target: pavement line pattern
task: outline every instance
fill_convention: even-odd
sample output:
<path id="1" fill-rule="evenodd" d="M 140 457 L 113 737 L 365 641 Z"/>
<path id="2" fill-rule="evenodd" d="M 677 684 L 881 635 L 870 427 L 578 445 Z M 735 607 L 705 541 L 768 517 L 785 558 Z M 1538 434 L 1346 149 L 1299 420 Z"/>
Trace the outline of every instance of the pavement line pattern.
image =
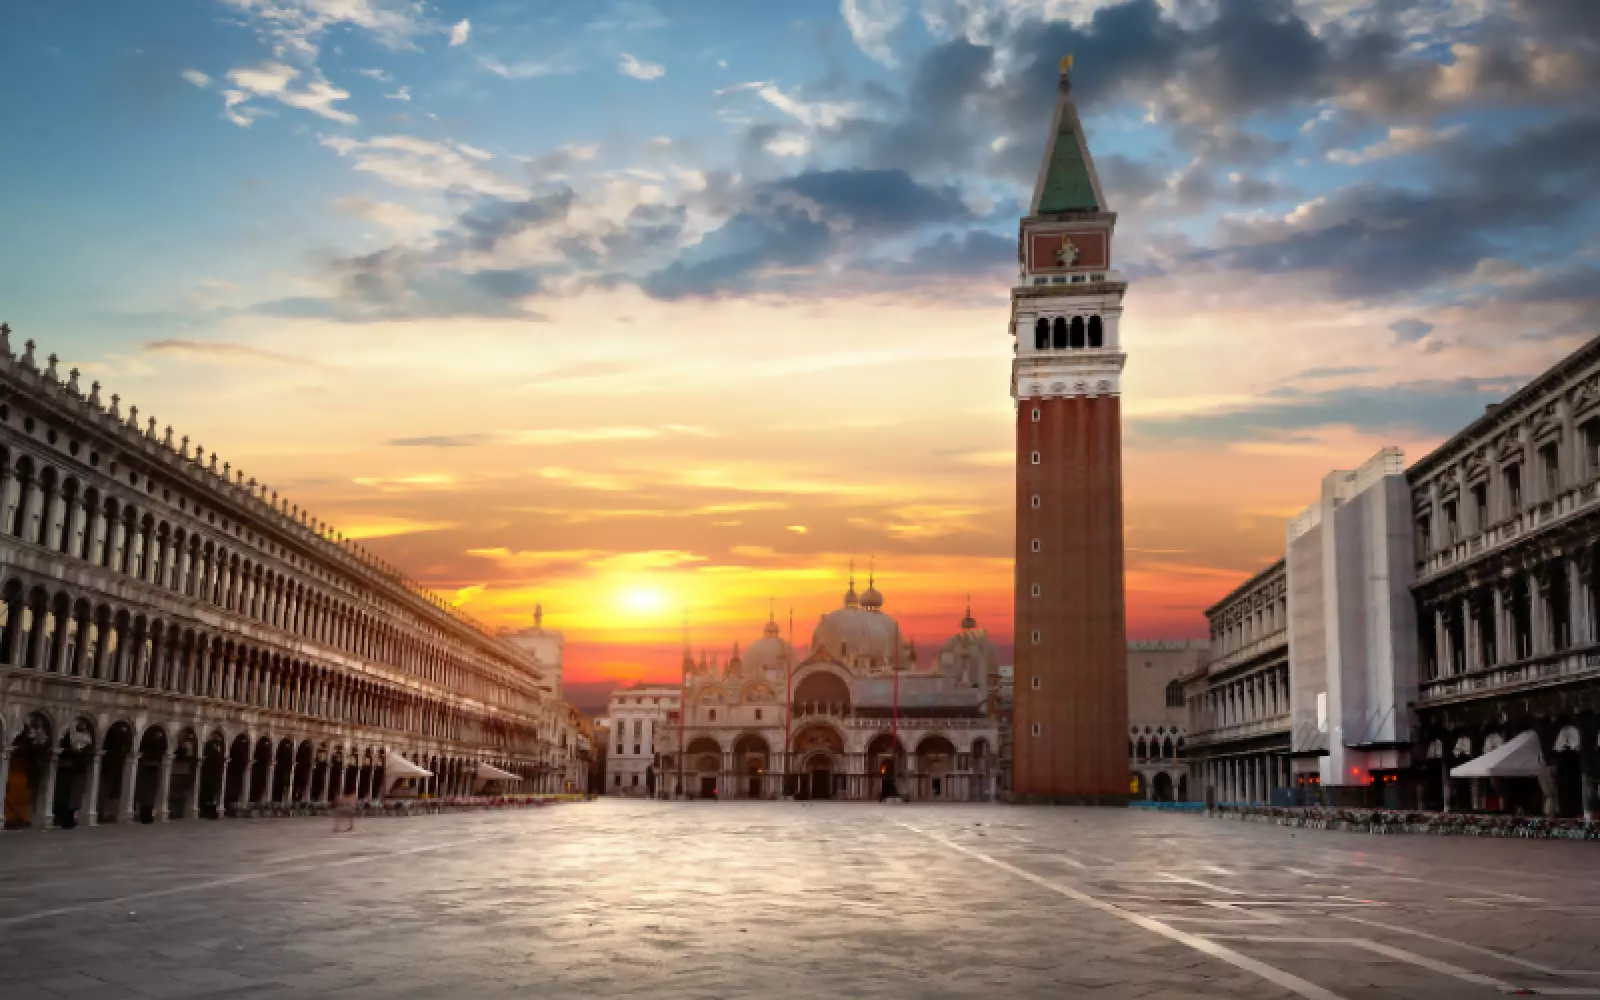
<path id="1" fill-rule="evenodd" d="M 1208 939 L 1182 931 L 1160 921 L 1137 914 L 1068 886 L 1054 882 L 978 851 L 953 842 L 941 836 L 904 823 L 897 824 L 952 850 L 968 856 L 1146 930 L 1254 974 L 1307 1000 L 1345 1000 L 1341 996 L 1278 968 L 1256 960 Z"/>
<path id="2" fill-rule="evenodd" d="M 480 842 L 492 837 L 478 837 L 378 854 L 360 855 L 325 864 L 273 869 L 217 878 L 170 888 L 89 901 L 4 918 L 0 918 L 0 928 L 99 907 L 164 897 L 280 876 L 412 855 Z"/>
<path id="3" fill-rule="evenodd" d="M 1512 955 L 1408 927 L 1394 925 L 1346 914 L 1326 913 L 1327 917 L 1361 924 L 1383 929 L 1387 931 L 1406 934 L 1480 954 L 1511 964 L 1517 965 L 1546 974 L 1560 976 L 1598 976 L 1600 972 L 1568 970 L 1559 969 Z"/>

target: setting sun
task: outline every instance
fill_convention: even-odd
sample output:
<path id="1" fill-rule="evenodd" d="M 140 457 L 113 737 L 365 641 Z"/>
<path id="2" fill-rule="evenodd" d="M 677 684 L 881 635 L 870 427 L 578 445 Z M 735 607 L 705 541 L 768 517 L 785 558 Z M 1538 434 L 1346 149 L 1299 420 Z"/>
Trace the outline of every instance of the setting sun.
<path id="1" fill-rule="evenodd" d="M 663 590 L 649 586 L 631 586 L 620 592 L 619 605 L 629 613 L 641 616 L 658 614 L 666 610 L 670 605 L 669 595 Z"/>

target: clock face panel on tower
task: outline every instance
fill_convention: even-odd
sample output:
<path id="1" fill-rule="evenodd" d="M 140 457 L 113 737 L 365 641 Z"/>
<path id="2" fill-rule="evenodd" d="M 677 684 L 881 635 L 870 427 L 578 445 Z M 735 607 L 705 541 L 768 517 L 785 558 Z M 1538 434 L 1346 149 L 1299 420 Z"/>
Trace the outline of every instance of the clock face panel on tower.
<path id="1" fill-rule="evenodd" d="M 1031 272 L 1042 272 L 1084 270 L 1105 270 L 1109 264 L 1109 233 L 1105 230 L 1037 231 L 1029 233 L 1027 269 Z"/>

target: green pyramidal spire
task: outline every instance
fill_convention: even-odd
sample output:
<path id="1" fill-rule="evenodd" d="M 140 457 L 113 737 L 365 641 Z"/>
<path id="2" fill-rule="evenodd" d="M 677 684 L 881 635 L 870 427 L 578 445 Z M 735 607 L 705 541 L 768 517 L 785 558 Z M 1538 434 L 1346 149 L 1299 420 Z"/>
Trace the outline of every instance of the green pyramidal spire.
<path id="1" fill-rule="evenodd" d="M 1094 167 L 1071 94 L 1070 76 L 1072 57 L 1068 56 L 1061 61 L 1059 93 L 1043 163 L 1037 180 L 1031 215 L 1079 211 L 1100 211 L 1105 209 Z"/>

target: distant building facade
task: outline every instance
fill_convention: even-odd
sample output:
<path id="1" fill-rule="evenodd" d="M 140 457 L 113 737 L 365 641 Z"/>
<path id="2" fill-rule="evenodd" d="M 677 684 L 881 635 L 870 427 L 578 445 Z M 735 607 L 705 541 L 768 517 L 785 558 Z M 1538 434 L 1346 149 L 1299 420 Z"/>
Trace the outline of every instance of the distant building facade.
<path id="1" fill-rule="evenodd" d="M 1190 778 L 1188 735 L 1189 722 L 1184 693 L 1184 678 L 1194 675 L 1208 660 L 1209 644 L 1206 640 L 1130 641 L 1127 653 L 1129 728 L 1128 745 L 1129 793 L 1136 800 L 1168 802 L 1189 800 Z"/>
<path id="2" fill-rule="evenodd" d="M 1225 803 L 1264 803 L 1272 800 L 1272 791 L 1289 786 L 1291 713 L 1286 562 L 1280 560 L 1243 583 L 1205 612 L 1211 634 L 1209 661 L 1183 680 L 1188 720 L 1188 767 L 1193 778 L 1191 800 Z"/>
<path id="3" fill-rule="evenodd" d="M 549 693 L 556 699 L 564 698 L 562 687 L 563 683 L 564 634 L 556 630 L 544 629 L 542 604 L 535 606 L 533 627 L 507 633 L 507 637 L 516 646 L 532 654 L 537 659 Z"/>
<path id="4" fill-rule="evenodd" d="M 772 619 L 741 655 L 737 645 L 726 663 L 685 655 L 686 691 L 682 757 L 673 748 L 663 768 L 671 784 L 662 794 L 732 798 L 874 799 L 889 790 L 908 800 L 982 801 L 999 794 L 999 722 L 991 710 L 990 693 L 998 684 L 999 663 L 994 647 L 969 611 L 955 636 L 934 654 L 923 659 L 883 608 L 884 598 L 872 582 L 858 598 L 852 578 L 841 607 L 822 616 L 804 650 L 791 649 Z"/>
<path id="5" fill-rule="evenodd" d="M 640 685 L 613 690 L 608 703 L 608 745 L 606 750 L 604 794 L 632 797 L 651 797 L 658 791 L 663 756 L 676 754 L 678 737 L 677 721 L 681 691 L 678 685 Z"/>

